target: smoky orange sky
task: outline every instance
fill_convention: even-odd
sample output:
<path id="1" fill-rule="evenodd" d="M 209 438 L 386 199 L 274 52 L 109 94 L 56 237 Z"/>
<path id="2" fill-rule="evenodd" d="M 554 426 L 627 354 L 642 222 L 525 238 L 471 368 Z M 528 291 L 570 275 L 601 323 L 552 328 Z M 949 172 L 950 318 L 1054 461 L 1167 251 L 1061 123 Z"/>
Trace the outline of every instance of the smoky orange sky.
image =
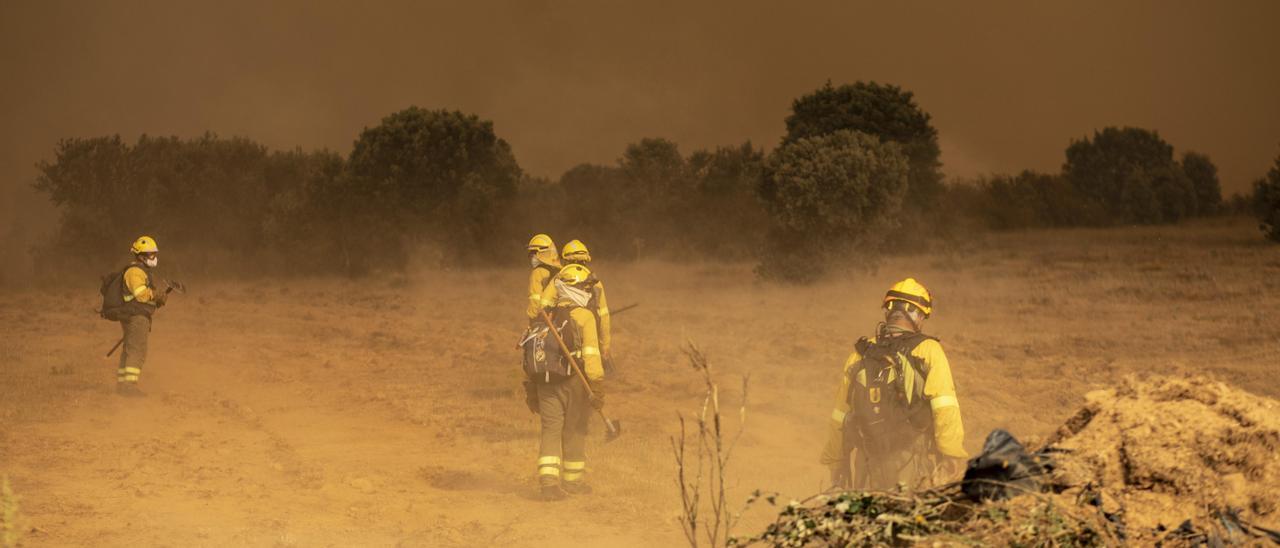
<path id="1" fill-rule="evenodd" d="M 345 154 L 362 128 L 405 106 L 460 109 L 492 120 L 527 172 L 552 178 L 579 162 L 612 163 L 628 143 L 650 135 L 671 138 L 687 151 L 749 140 L 768 149 L 777 144 L 792 99 L 823 84 L 868 80 L 898 84 L 914 92 L 940 133 L 945 173 L 952 177 L 1032 169 L 1057 171 L 1068 142 L 1109 124 L 1154 128 L 1178 150 L 1207 152 L 1218 165 L 1226 194 L 1242 191 L 1269 168 L 1280 147 L 1280 2 L 732 2 L 466 2 L 414 3 L 43 1 L 2 0 L 0 6 L 0 177 L 10 214 L 32 199 L 24 189 L 60 137 L 120 134 L 131 141 L 140 134 L 194 136 L 207 131 L 249 137 L 276 148 L 330 148 Z"/>

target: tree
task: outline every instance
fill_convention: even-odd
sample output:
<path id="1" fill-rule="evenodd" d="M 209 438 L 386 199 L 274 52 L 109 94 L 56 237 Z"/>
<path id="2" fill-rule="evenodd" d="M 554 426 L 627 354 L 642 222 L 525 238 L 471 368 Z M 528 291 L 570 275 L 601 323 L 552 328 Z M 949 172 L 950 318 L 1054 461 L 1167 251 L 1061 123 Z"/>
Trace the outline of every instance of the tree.
<path id="1" fill-rule="evenodd" d="M 688 244 L 701 256 L 735 259 L 755 256 L 762 243 L 767 216 L 756 192 L 761 183 L 765 160 L 764 153 L 747 142 L 737 146 L 719 147 L 712 151 L 701 150 L 692 153 L 686 162 L 693 181 L 694 192 L 688 201 L 692 206 L 689 224 Z"/>
<path id="2" fill-rule="evenodd" d="M 1196 213 L 1200 215 L 1206 215 L 1215 213 L 1221 205 L 1222 199 L 1217 167 L 1207 155 L 1190 151 L 1183 154 L 1181 164 L 1184 172 L 1191 182 L 1195 193 Z"/>
<path id="3" fill-rule="evenodd" d="M 1173 158 L 1173 148 L 1152 130 L 1108 127 L 1088 138 L 1072 142 L 1067 148 L 1063 174 L 1076 188 L 1084 198 L 1108 213 L 1110 222 L 1162 223 L 1173 222 L 1196 212 L 1196 194 L 1191 180 Z"/>
<path id="4" fill-rule="evenodd" d="M 841 130 L 830 134 L 794 140 L 777 149 L 768 161 L 760 192 L 773 223 L 768 244 L 768 252 L 757 272 L 767 278 L 800 283 L 812 281 L 835 259 L 856 248 L 859 259 L 871 260 L 894 228 L 908 188 L 909 161 L 898 145 L 861 132 Z"/>
<path id="5" fill-rule="evenodd" d="M 491 227 L 498 222 L 494 214 L 501 202 L 513 197 L 522 173 L 507 143 L 495 135 L 492 122 L 461 112 L 410 107 L 385 117 L 378 126 L 364 129 L 355 143 L 349 161 L 351 192 L 363 199 L 362 203 L 393 217 L 397 224 L 400 238 L 424 229 L 452 251 L 470 255 L 493 244 Z"/>
<path id="6" fill-rule="evenodd" d="M 559 187 L 563 193 L 563 198 L 552 207 L 563 215 L 563 220 L 559 225 L 570 234 L 564 237 L 579 239 L 587 243 L 594 257 L 633 258 L 637 251 L 634 239 L 639 228 L 638 222 L 642 221 L 627 177 L 621 167 L 588 164 L 580 164 L 562 174 L 559 180 Z"/>
<path id="7" fill-rule="evenodd" d="M 1254 213 L 1259 222 L 1259 228 L 1267 238 L 1273 241 L 1280 242 L 1280 156 L 1277 156 L 1274 164 L 1265 177 L 1255 181 L 1252 200 Z"/>
<path id="8" fill-rule="evenodd" d="M 676 248 L 685 238 L 687 225 L 693 212 L 688 201 L 693 186 L 685 160 L 674 142 L 661 138 L 645 138 L 628 146 L 618 164 L 625 181 L 625 190 L 619 194 L 623 200 L 620 210 L 620 227 L 630 231 L 627 237 L 630 241 L 634 256 L 640 256 L 648 248 Z"/>
<path id="9" fill-rule="evenodd" d="M 121 242 L 130 241 L 145 232 L 164 240 L 183 242 L 183 250 L 176 255 L 208 264 L 215 249 L 251 252 L 261 246 L 263 212 L 270 195 L 262 171 L 269 155 L 265 147 L 243 138 L 222 139 L 210 133 L 195 139 L 141 136 L 132 146 L 125 143 L 117 136 L 59 141 L 53 162 L 40 163 L 36 189 L 46 192 L 63 213 L 55 243 L 71 256 L 83 258 L 92 263 L 104 263 L 120 256 Z"/>
<path id="10" fill-rule="evenodd" d="M 936 129 L 930 124 L 931 117 L 916 104 L 913 94 L 897 86 L 863 82 L 835 87 L 829 81 L 821 88 L 794 101 L 791 115 L 786 118 L 787 133 L 783 141 L 784 145 L 805 138 L 829 134 L 841 130 L 853 130 L 876 136 L 882 140 L 899 144 L 909 163 L 909 188 L 906 200 L 911 207 L 921 209 L 931 206 L 942 190 L 940 154 Z"/>

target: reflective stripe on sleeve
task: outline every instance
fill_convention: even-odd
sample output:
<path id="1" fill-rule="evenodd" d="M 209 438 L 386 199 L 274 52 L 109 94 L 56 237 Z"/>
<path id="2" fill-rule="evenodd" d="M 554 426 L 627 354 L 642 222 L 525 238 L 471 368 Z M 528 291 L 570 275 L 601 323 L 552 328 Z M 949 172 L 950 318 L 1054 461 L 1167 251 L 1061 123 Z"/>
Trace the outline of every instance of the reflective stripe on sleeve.
<path id="1" fill-rule="evenodd" d="M 838 409 L 833 409 L 831 416 L 832 420 L 839 423 L 843 423 L 847 413 L 837 408 Z"/>
<path id="2" fill-rule="evenodd" d="M 132 291 L 133 295 L 136 297 L 140 296 L 142 292 L 146 291 L 149 288 L 145 285 L 140 285 Z"/>
<path id="3" fill-rule="evenodd" d="M 958 401 L 956 397 L 952 395 L 936 396 L 930 400 L 931 408 L 935 410 L 947 407 L 958 407 Z"/>
<path id="4" fill-rule="evenodd" d="M 582 355 L 585 356 L 593 355 L 598 356 L 601 354 L 598 348 L 593 346 L 585 346 L 582 350 Z"/>

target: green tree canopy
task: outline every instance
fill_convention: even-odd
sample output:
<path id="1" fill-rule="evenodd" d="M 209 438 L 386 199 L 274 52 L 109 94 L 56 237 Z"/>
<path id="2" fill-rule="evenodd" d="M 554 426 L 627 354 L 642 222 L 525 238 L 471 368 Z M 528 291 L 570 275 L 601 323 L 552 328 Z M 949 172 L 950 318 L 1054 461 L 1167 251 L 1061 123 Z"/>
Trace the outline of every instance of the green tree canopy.
<path id="1" fill-rule="evenodd" d="M 1252 202 L 1254 213 L 1259 222 L 1259 227 L 1267 238 L 1280 243 L 1280 156 L 1277 156 L 1273 166 L 1265 176 L 1254 183 Z"/>
<path id="2" fill-rule="evenodd" d="M 757 271 L 766 277 L 798 282 L 810 281 L 833 259 L 854 248 L 863 256 L 873 255 L 891 234 L 908 188 L 909 162 L 898 144 L 856 131 L 840 130 L 829 134 L 795 140 L 777 149 L 768 161 L 760 192 L 773 223 L 766 260 Z M 803 268 L 795 267 L 801 260 Z"/>
<path id="3" fill-rule="evenodd" d="M 918 106 L 912 93 L 897 86 L 863 82 L 833 87 L 829 82 L 822 87 L 793 101 L 792 114 L 786 118 L 787 132 L 783 141 L 784 145 L 801 139 L 829 134 L 841 130 L 852 130 L 876 136 L 882 140 L 899 144 L 909 163 L 909 186 L 907 197 L 909 206 L 922 208 L 930 206 L 942 190 L 940 154 L 936 130 L 931 124 L 931 116 Z"/>
<path id="4" fill-rule="evenodd" d="M 1190 151 L 1183 154 L 1181 163 L 1183 170 L 1191 182 L 1195 195 L 1197 213 L 1202 215 L 1216 213 L 1222 202 L 1221 189 L 1216 166 L 1207 155 Z"/>
<path id="5" fill-rule="evenodd" d="M 120 260 L 128 243 L 141 234 L 153 235 L 166 249 L 166 256 L 185 258 L 188 263 L 204 267 L 277 255 L 291 232 L 285 227 L 309 204 L 311 189 L 342 172 L 342 159 L 331 152 L 269 152 L 264 146 L 243 138 L 220 138 L 210 133 L 194 139 L 143 136 L 130 145 L 118 136 L 61 140 L 55 148 L 53 161 L 41 163 L 35 186 L 63 210 L 53 245 L 72 258 L 98 267 Z M 170 247 L 165 242 L 182 243 Z"/>
<path id="6" fill-rule="evenodd" d="M 416 234 L 421 229 L 452 251 L 475 251 L 492 244 L 494 217 L 502 202 L 514 196 L 522 173 L 507 143 L 495 135 L 492 122 L 461 112 L 410 107 L 383 118 L 379 125 L 364 130 L 355 142 L 349 161 L 351 192 L 369 206 L 400 218 L 402 235 Z"/>
<path id="7" fill-rule="evenodd" d="M 1196 213 L 1196 191 L 1190 178 L 1173 158 L 1173 148 L 1154 131 L 1128 127 L 1122 128 L 1108 127 L 1088 138 L 1074 141 L 1067 148 L 1063 174 L 1078 190 L 1083 197 L 1108 212 L 1110 223 L 1149 223 L 1172 222 Z"/>

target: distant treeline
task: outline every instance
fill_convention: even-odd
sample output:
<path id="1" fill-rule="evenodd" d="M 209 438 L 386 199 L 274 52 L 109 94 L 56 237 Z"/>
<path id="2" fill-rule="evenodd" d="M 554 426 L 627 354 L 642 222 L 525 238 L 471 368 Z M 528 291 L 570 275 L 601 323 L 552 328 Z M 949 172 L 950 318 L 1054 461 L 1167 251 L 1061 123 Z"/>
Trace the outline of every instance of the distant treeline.
<path id="1" fill-rule="evenodd" d="M 785 138 L 770 152 L 746 143 L 684 154 L 668 139 L 643 139 L 626 147 L 615 165 L 581 164 L 552 181 L 526 175 L 490 122 L 465 113 L 412 107 L 392 114 L 359 135 L 349 156 L 327 151 L 274 151 L 247 139 L 207 135 L 193 139 L 143 137 L 129 144 L 117 136 L 61 140 L 52 161 L 40 164 L 36 186 L 60 206 L 62 214 L 53 243 L 40 245 L 39 261 L 58 261 L 71 269 L 117 263 L 130 240 L 142 233 L 157 237 L 164 256 L 180 261 L 187 270 L 226 273 L 362 273 L 401 269 L 418 256 L 446 266 L 510 262 L 522 254 L 524 241 L 536 231 L 586 241 L 596 257 L 622 259 L 656 256 L 760 261 L 757 271 L 766 278 L 803 282 L 852 257 L 873 258 L 904 242 L 926 242 L 943 235 L 958 215 L 989 229 L 1167 223 L 1222 210 L 1217 169 L 1207 156 L 1189 151 L 1176 158 L 1173 147 L 1151 130 L 1109 127 L 1069 144 L 1060 174 L 1025 173 L 943 185 L 936 131 L 911 94 L 895 86 L 861 82 L 837 87 L 829 84 L 794 101 Z M 1280 200 L 1280 162 L 1267 183 L 1259 182 L 1251 206 L 1264 219 L 1264 199 Z"/>

